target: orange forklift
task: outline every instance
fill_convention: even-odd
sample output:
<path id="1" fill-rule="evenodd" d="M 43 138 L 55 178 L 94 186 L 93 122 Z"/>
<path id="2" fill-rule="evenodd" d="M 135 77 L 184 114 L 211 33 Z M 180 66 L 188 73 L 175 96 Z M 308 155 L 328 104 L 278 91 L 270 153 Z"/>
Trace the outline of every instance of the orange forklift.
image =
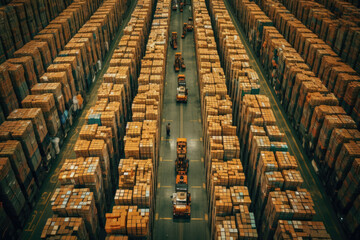
<path id="1" fill-rule="evenodd" d="M 189 162 L 187 158 L 187 139 L 185 138 L 177 138 L 177 157 L 175 163 L 175 171 L 176 175 L 187 175 L 188 172 Z"/>
<path id="2" fill-rule="evenodd" d="M 187 176 L 189 164 L 187 157 L 187 138 L 177 138 L 177 158 L 175 163 L 176 183 L 175 188 L 175 192 L 172 196 L 173 206 L 173 217 L 175 218 L 179 217 L 190 218 L 191 214 L 191 195 L 188 191 L 188 180 Z"/>
<path id="3" fill-rule="evenodd" d="M 184 58 L 183 60 L 181 52 L 179 52 L 175 54 L 174 68 L 175 72 L 176 72 L 180 71 L 180 67 L 182 69 L 186 69 L 185 63 L 184 62 Z"/>
<path id="4" fill-rule="evenodd" d="M 177 32 L 172 32 L 172 36 L 171 39 L 170 44 L 173 49 L 177 49 Z"/>

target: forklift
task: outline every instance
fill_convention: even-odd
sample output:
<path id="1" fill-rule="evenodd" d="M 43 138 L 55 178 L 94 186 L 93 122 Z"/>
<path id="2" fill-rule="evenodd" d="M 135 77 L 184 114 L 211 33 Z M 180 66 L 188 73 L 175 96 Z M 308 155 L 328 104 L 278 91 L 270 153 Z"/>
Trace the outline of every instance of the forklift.
<path id="1" fill-rule="evenodd" d="M 172 0 L 172 9 L 173 11 L 177 11 L 177 0 Z"/>
<path id="2" fill-rule="evenodd" d="M 181 74 L 179 74 L 178 77 L 178 84 L 176 96 L 176 101 L 178 102 L 182 102 L 187 103 L 188 95 L 188 89 L 186 87 L 185 75 Z"/>
<path id="3" fill-rule="evenodd" d="M 191 214 L 191 195 L 189 192 L 181 191 L 179 192 L 177 192 L 173 193 L 172 197 L 173 207 L 173 218 L 190 218 Z"/>
<path id="4" fill-rule="evenodd" d="M 187 22 L 183 23 L 183 32 L 181 36 L 182 39 L 184 39 L 188 30 L 187 29 L 187 23 L 185 23 Z"/>
<path id="5" fill-rule="evenodd" d="M 188 171 L 189 164 L 189 160 L 187 158 L 187 139 L 185 138 L 177 138 L 177 157 L 175 163 L 175 171 L 176 175 L 187 175 Z"/>
<path id="6" fill-rule="evenodd" d="M 193 19 L 194 18 L 190 17 L 189 16 L 187 26 L 187 30 L 188 32 L 192 32 L 193 30 Z"/>
<path id="7" fill-rule="evenodd" d="M 175 164 L 176 182 L 175 189 L 175 193 L 171 196 L 173 204 L 173 218 L 181 217 L 186 218 L 190 218 L 191 214 L 191 195 L 188 191 L 188 180 L 187 176 L 189 164 L 187 157 L 187 138 L 177 138 L 177 158 Z"/>
<path id="8" fill-rule="evenodd" d="M 180 1 L 179 8 L 181 13 L 182 11 L 183 13 L 184 6 L 184 2 L 181 0 Z"/>
<path id="9" fill-rule="evenodd" d="M 184 62 L 184 58 L 183 60 L 181 52 L 179 52 L 175 54 L 174 68 L 175 72 L 176 72 L 180 71 L 180 67 L 182 69 L 186 69 L 185 63 Z"/>
<path id="10" fill-rule="evenodd" d="M 171 39 L 170 44 L 173 49 L 177 49 L 177 32 L 172 32 L 172 36 Z"/>

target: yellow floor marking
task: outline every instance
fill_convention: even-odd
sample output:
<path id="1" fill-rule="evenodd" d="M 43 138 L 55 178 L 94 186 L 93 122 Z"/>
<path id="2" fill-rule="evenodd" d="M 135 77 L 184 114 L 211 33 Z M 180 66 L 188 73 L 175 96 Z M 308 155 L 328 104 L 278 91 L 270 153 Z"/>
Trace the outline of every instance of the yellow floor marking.
<path id="1" fill-rule="evenodd" d="M 162 162 L 163 161 L 161 156 L 160 158 L 160 162 Z"/>
<path id="2" fill-rule="evenodd" d="M 158 220 L 159 218 L 159 213 L 156 213 L 155 216 L 155 220 Z"/>
<path id="3" fill-rule="evenodd" d="M 160 218 L 160 220 L 172 220 L 172 218 Z"/>
<path id="4" fill-rule="evenodd" d="M 191 188 L 201 188 L 201 186 L 191 186 Z"/>
<path id="5" fill-rule="evenodd" d="M 171 188 L 171 186 L 160 186 L 163 188 Z"/>
<path id="6" fill-rule="evenodd" d="M 201 221 L 205 219 L 201 218 L 191 218 L 191 220 L 196 220 Z"/>
<path id="7" fill-rule="evenodd" d="M 204 182 L 203 185 L 204 190 L 206 187 Z"/>
<path id="8" fill-rule="evenodd" d="M 201 158 L 201 162 L 204 162 L 204 158 Z"/>
<path id="9" fill-rule="evenodd" d="M 158 184 L 158 188 L 160 188 L 161 184 L 159 182 Z"/>
<path id="10" fill-rule="evenodd" d="M 208 214 L 205 213 L 204 219 L 207 221 L 208 219 Z"/>

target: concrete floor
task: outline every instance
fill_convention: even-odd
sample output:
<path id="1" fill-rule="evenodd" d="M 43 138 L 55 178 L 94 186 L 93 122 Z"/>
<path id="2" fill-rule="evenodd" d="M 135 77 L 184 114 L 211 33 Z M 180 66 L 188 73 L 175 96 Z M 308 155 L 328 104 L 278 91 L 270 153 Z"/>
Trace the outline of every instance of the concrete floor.
<path id="1" fill-rule="evenodd" d="M 205 170 L 203 162 L 203 150 L 201 116 L 199 90 L 197 79 L 197 71 L 193 33 L 188 32 L 184 40 L 180 38 L 182 32 L 183 22 L 187 22 L 188 18 L 192 14 L 189 9 L 189 6 L 185 6 L 183 13 L 176 11 L 172 11 L 170 32 L 178 32 L 178 50 L 173 50 L 169 44 L 167 59 L 162 118 L 160 155 L 156 201 L 154 232 L 154 239 L 210 239 L 210 234 L 209 229 L 207 224 L 208 220 L 208 214 L 207 199 L 205 185 Z M 185 137 L 188 141 L 188 157 L 190 161 L 188 178 L 189 190 L 192 196 L 191 215 L 191 220 L 178 219 L 174 220 L 172 216 L 172 203 L 170 197 L 175 190 L 175 176 L 176 140 L 179 137 Z M 188 103 L 176 103 L 177 74 L 185 74 L 187 86 L 189 90 Z M 175 73 L 173 66 L 174 58 L 176 52 L 182 52 L 186 66 L 186 70 Z M 169 122 L 171 125 L 171 130 L 170 137 L 166 137 L 165 125 Z"/>
<path id="2" fill-rule="evenodd" d="M 172 11 L 170 32 L 178 31 L 178 49 L 174 50 L 169 46 L 168 53 L 162 117 L 160 156 L 157 184 L 155 219 L 153 233 L 154 239 L 210 239 L 210 231 L 208 223 L 208 209 L 205 185 L 205 174 L 203 160 L 203 150 L 200 102 L 196 68 L 195 49 L 193 33 L 188 33 L 185 39 L 180 38 L 182 31 L 182 23 L 186 22 L 191 13 L 187 5 L 183 13 Z M 269 97 L 280 128 L 285 133 L 290 152 L 298 159 L 300 170 L 304 179 L 304 185 L 312 195 L 317 213 L 315 220 L 323 220 L 333 239 L 346 239 L 337 217 L 319 179 L 306 156 L 291 126 L 281 105 L 276 98 L 274 92 L 266 81 L 264 72 L 248 43 L 242 30 L 235 19 L 227 1 L 225 0 L 226 5 L 249 55 L 251 65 L 259 73 L 261 88 L 261 93 Z M 78 137 L 79 131 L 84 122 L 85 112 L 95 103 L 97 90 L 101 82 L 102 77 L 108 67 L 110 58 L 115 47 L 120 40 L 123 28 L 127 22 L 137 1 L 131 1 L 125 20 L 107 57 L 102 71 L 98 73 L 96 82 L 91 89 L 87 98 L 87 105 L 77 120 L 65 141 L 63 148 L 39 193 L 40 198 L 22 234 L 20 239 L 39 239 L 45 222 L 52 214 L 50 203 L 50 199 L 55 188 L 59 186 L 57 179 L 59 171 L 65 158 L 74 158 L 73 146 Z M 174 191 L 175 181 L 174 163 L 176 156 L 176 141 L 177 137 L 184 137 L 188 139 L 188 156 L 190 161 L 189 180 L 189 189 L 192 195 L 192 212 L 190 221 L 172 219 L 172 207 L 170 197 Z M 176 52 L 182 52 L 186 66 L 185 74 L 189 91 L 188 104 L 179 104 L 175 101 L 177 81 L 177 74 L 173 68 L 174 56 Z M 166 138 L 165 126 L 169 121 L 171 125 L 171 136 Z"/>

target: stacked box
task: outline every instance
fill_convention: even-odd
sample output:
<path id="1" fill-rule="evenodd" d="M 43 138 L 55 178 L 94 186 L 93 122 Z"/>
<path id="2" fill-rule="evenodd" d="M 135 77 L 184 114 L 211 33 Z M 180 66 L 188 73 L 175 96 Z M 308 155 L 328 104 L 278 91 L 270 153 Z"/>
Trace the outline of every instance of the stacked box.
<path id="1" fill-rule="evenodd" d="M 45 225 L 41 235 L 41 239 L 56 238 L 54 237 L 61 238 L 69 238 L 73 237 L 77 239 L 89 239 L 89 235 L 84 222 L 83 218 L 75 217 L 61 217 L 53 216 L 52 218 L 48 218 Z"/>
<path id="2" fill-rule="evenodd" d="M 24 70 L 24 73 L 27 85 L 30 90 L 36 83 L 37 83 L 38 79 L 35 71 L 33 58 L 29 56 L 26 56 L 22 57 L 12 58 L 6 61 L 14 65 L 22 65 Z"/>
<path id="3" fill-rule="evenodd" d="M 92 234 L 92 238 L 95 239 L 98 234 L 98 214 L 93 194 L 88 188 L 75 188 L 71 186 L 64 186 L 56 189 L 51 199 L 52 211 L 56 214 L 62 217 L 80 217 L 84 220 L 86 227 L 87 231 Z"/>
<path id="4" fill-rule="evenodd" d="M 261 229 L 264 235 L 264 239 L 269 239 L 274 233 L 277 227 L 279 220 L 311 220 L 314 215 L 315 215 L 314 204 L 310 195 L 308 191 L 304 189 L 299 189 L 296 191 L 292 191 L 288 190 L 284 192 L 285 191 L 274 191 L 270 193 L 265 209 L 261 225 Z"/>
<path id="5" fill-rule="evenodd" d="M 31 171 L 29 167 L 24 153 L 20 142 L 15 140 L 8 140 L 8 141 L 0 143 L 0 157 L 6 157 L 10 159 L 11 166 L 15 174 L 17 181 L 20 186 L 23 193 L 26 199 L 30 206 L 34 206 L 35 202 L 35 196 L 37 193 L 37 187 L 35 183 L 35 180 Z M 23 222 L 22 225 L 24 224 L 26 217 L 26 213 L 25 215 L 19 214 L 19 222 Z"/>
<path id="6" fill-rule="evenodd" d="M 150 220 L 149 209 L 143 208 L 138 208 L 137 206 L 133 206 L 114 206 L 112 212 L 113 213 L 107 213 L 106 216 L 107 219 L 105 229 L 108 234 L 121 234 L 136 238 L 137 237 L 145 237 L 149 235 L 150 228 L 149 223 L 150 225 Z"/>
<path id="7" fill-rule="evenodd" d="M 100 159 L 97 157 L 90 157 L 88 158 L 66 159 L 60 171 L 59 176 L 59 180 L 62 185 L 73 185 L 77 188 L 83 188 L 81 187 L 89 188 L 91 192 L 93 192 L 98 213 L 101 221 L 104 223 L 105 214 L 106 208 L 105 195 L 101 170 L 100 163 Z"/>
<path id="8" fill-rule="evenodd" d="M 20 103 L 29 93 L 29 91 L 25 77 L 24 69 L 22 65 L 16 65 L 9 63 L 5 63 L 8 70 L 11 81 L 12 81 L 12 85 L 16 95 L 19 102 Z"/>
<path id="9" fill-rule="evenodd" d="M 357 237 L 355 236 L 359 236 L 359 227 L 360 225 L 359 221 L 360 211 L 360 196 L 358 196 L 354 202 L 353 206 L 352 207 L 347 214 L 344 219 L 344 223 L 349 227 L 347 227 L 351 235 L 352 236 Z"/>
<path id="10" fill-rule="evenodd" d="M 356 158 L 353 162 L 351 168 L 345 178 L 338 192 L 337 197 L 338 204 L 343 213 L 346 213 L 352 206 L 354 202 L 354 201 L 359 194 L 359 170 L 360 158 Z"/>
<path id="11" fill-rule="evenodd" d="M 330 235 L 327 232 L 323 223 L 324 222 L 306 221 L 289 221 L 279 220 L 279 223 L 276 230 L 274 237 L 274 239 L 279 240 L 293 238 L 306 238 L 327 239 L 331 239 Z"/>
<path id="12" fill-rule="evenodd" d="M 15 227 L 8 215 L 6 213 L 2 202 L 0 202 L 0 218 L 1 228 L 0 226 L 1 231 L 1 235 L 4 239 L 8 239 L 15 240 L 17 236 Z"/>
<path id="13" fill-rule="evenodd" d="M 64 97 L 62 93 L 61 83 L 37 83 L 37 84 L 32 87 L 34 88 L 31 88 L 31 94 L 38 95 L 40 95 L 44 93 L 52 93 L 54 97 L 57 109 L 59 112 L 64 113 L 65 109 L 65 101 Z M 50 65 L 50 67 L 48 69 L 52 67 Z"/>
<path id="14" fill-rule="evenodd" d="M 47 154 L 49 145 L 49 143 L 50 145 L 48 132 L 46 122 L 40 108 L 26 108 L 22 109 L 17 109 L 12 112 L 8 117 L 7 120 L 9 121 L 26 120 L 30 120 L 32 123 L 36 138 L 38 145 L 42 155 L 43 156 Z"/>
<path id="15" fill-rule="evenodd" d="M 25 198 L 17 181 L 13 170 L 12 169 L 9 158 L 4 157 L 0 157 L 0 183 L 1 187 L 0 195 L 2 203 L 8 216 L 16 223 L 20 222 L 20 226 L 22 226 L 21 219 L 25 218 L 20 215 L 26 212 L 22 211 L 26 204 Z"/>
<path id="16" fill-rule="evenodd" d="M 153 178 L 153 165 L 151 159 L 144 160 L 126 159 L 121 159 L 118 168 L 119 176 L 119 180 L 118 184 L 119 188 L 115 195 L 115 202 L 121 205 L 127 205 L 127 203 L 131 205 L 135 205 L 139 207 L 144 207 L 152 209 L 153 205 L 154 192 L 155 186 Z"/>
<path id="17" fill-rule="evenodd" d="M 17 121 L 6 121 L 0 125 L 0 139 L 4 141 L 9 140 L 17 140 L 21 142 L 28 164 L 31 170 L 35 173 L 41 163 L 41 159 L 34 131 L 32 122 L 28 120 L 21 120 Z"/>
<path id="18" fill-rule="evenodd" d="M 55 103 L 55 101 L 54 97 L 52 93 L 48 94 L 36 95 L 28 95 L 22 102 L 23 107 L 26 108 L 39 108 L 42 110 L 46 123 L 47 128 L 50 136 L 53 137 L 57 136 L 59 129 L 61 125 L 59 117 Z"/>
<path id="19" fill-rule="evenodd" d="M 318 142 L 315 151 L 315 158 L 318 162 L 322 162 L 326 153 L 326 150 L 328 146 L 332 131 L 335 128 L 339 128 L 356 129 L 356 124 L 349 115 L 327 115 L 325 117 L 323 125 L 320 131 L 319 136 Z"/>
<path id="20" fill-rule="evenodd" d="M 9 72 L 5 64 L 1 64 L 0 67 L 0 76 L 1 80 L 0 89 L 0 101 L 3 112 L 5 117 L 6 117 L 14 110 L 19 107 L 18 101 L 14 90 L 12 84 Z"/>

